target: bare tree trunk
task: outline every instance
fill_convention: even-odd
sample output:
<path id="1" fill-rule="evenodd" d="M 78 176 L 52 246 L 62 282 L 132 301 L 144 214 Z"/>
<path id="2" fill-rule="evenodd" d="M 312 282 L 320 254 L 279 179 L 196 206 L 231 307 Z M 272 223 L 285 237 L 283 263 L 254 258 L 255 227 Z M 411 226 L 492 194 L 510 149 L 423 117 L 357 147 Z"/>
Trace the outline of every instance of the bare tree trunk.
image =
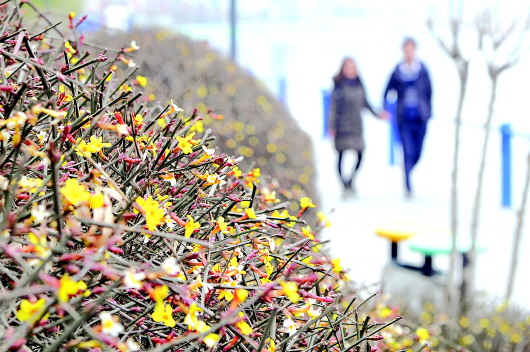
<path id="1" fill-rule="evenodd" d="M 522 198 L 520 207 L 518 211 L 517 218 L 517 222 L 514 237 L 509 275 L 506 293 L 505 298 L 506 302 L 510 300 L 513 292 L 515 278 L 518 265 L 519 253 L 520 245 L 522 237 L 522 232 L 526 210 L 526 206 L 528 198 L 528 194 L 530 186 L 530 151 L 527 156 L 527 169 Z"/>
<path id="2" fill-rule="evenodd" d="M 490 75 L 492 84 L 490 94 L 490 98 L 487 118 L 484 126 L 485 132 L 484 142 L 482 148 L 477 181 L 477 186 L 474 199 L 471 228 L 471 248 L 468 254 L 469 262 L 463 274 L 463 280 L 461 290 L 462 295 L 461 300 L 462 304 L 467 305 L 469 302 L 469 295 L 474 291 L 474 282 L 476 269 L 477 243 L 481 205 L 483 181 L 485 170 L 487 154 L 491 132 L 491 124 L 494 113 L 494 107 L 496 99 L 496 94 L 499 71 L 495 72 L 491 72 Z M 465 313 L 466 307 L 464 305 L 462 308 Z"/>
<path id="3" fill-rule="evenodd" d="M 458 218 L 458 172 L 460 149 L 460 139 L 462 119 L 462 112 L 466 94 L 468 75 L 468 62 L 464 60 L 459 66 L 460 90 L 455 120 L 453 161 L 451 177 L 451 207 L 450 211 L 451 233 L 451 256 L 448 274 L 446 295 L 448 299 L 449 307 L 453 308 L 452 316 L 456 316 L 456 306 L 455 302 L 458 302 L 455 283 L 456 263 L 459 257 L 457 245 L 458 235 L 458 227 L 459 223 Z"/>

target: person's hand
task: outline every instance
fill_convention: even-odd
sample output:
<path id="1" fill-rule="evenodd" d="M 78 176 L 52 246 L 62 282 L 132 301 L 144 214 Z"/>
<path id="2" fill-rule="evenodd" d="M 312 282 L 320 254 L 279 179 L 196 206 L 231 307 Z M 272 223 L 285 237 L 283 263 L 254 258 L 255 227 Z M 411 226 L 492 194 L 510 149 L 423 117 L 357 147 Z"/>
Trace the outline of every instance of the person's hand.
<path id="1" fill-rule="evenodd" d="M 387 111 L 383 111 L 378 114 L 378 118 L 383 119 L 381 120 L 389 121 L 391 116 L 389 112 Z"/>
<path id="2" fill-rule="evenodd" d="M 329 136 L 332 138 L 334 138 L 336 135 L 336 130 L 331 128 L 328 131 Z"/>

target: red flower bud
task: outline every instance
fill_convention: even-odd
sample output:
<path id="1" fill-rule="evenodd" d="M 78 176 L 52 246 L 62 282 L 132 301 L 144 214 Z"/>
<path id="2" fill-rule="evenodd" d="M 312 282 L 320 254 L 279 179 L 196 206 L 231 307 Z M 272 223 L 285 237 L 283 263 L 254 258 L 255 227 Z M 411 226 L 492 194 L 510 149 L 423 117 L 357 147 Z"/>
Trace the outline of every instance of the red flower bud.
<path id="1" fill-rule="evenodd" d="M 113 246 L 112 246 L 108 248 L 109 251 L 113 253 L 123 255 L 124 253 L 124 252 L 121 248 Z"/>
<path id="2" fill-rule="evenodd" d="M 124 213 L 122 216 L 122 218 L 128 221 L 136 219 L 136 218 L 138 215 L 139 214 L 131 213 Z"/>
<path id="3" fill-rule="evenodd" d="M 119 111 L 118 111 L 114 113 L 114 115 L 119 124 L 124 124 L 124 122 L 123 117 Z"/>
<path id="4" fill-rule="evenodd" d="M 13 91 L 15 89 L 10 85 L 0 85 L 0 91 L 3 92 L 9 92 L 9 93 Z"/>

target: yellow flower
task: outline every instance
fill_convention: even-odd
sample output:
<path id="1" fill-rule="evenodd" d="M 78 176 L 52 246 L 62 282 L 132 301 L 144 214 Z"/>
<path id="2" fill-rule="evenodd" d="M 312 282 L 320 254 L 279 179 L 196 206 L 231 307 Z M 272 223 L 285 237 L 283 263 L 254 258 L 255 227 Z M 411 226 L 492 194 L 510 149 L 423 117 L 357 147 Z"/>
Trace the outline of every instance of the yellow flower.
<path id="1" fill-rule="evenodd" d="M 336 258 L 331 260 L 331 263 L 333 267 L 333 269 L 332 271 L 336 273 L 340 273 L 344 271 L 343 268 L 340 263 L 340 258 Z"/>
<path id="2" fill-rule="evenodd" d="M 292 301 L 290 302 L 296 303 L 300 300 L 300 295 L 298 293 L 298 285 L 294 282 L 288 282 L 286 283 L 281 283 L 282 289 L 283 289 L 283 293 Z"/>
<path id="3" fill-rule="evenodd" d="M 176 112 L 177 113 L 185 111 L 172 101 L 174 100 L 172 99 L 171 99 L 169 104 L 170 108 L 168 112 L 165 113 L 160 117 L 163 118 L 166 116 Z"/>
<path id="4" fill-rule="evenodd" d="M 103 148 L 111 147 L 111 143 L 102 143 L 102 137 L 92 136 L 90 138 L 90 142 L 87 144 L 85 140 L 77 139 L 78 144 L 76 148 L 76 154 L 87 157 L 91 157 L 91 154 L 101 152 Z"/>
<path id="5" fill-rule="evenodd" d="M 110 313 L 104 311 L 99 314 L 101 321 L 101 323 L 102 331 L 107 334 L 111 336 L 116 337 L 124 331 L 124 327 L 120 323 L 118 318 L 111 315 Z"/>
<path id="6" fill-rule="evenodd" d="M 414 344 L 414 340 L 410 338 L 407 337 L 402 340 L 401 339 L 401 343 L 402 347 L 409 347 L 413 345 Z"/>
<path id="7" fill-rule="evenodd" d="M 226 233 L 228 232 L 228 225 L 224 220 L 224 216 L 223 218 L 222 216 L 218 218 L 217 223 L 218 226 L 221 232 Z"/>
<path id="8" fill-rule="evenodd" d="M 57 111 L 45 108 L 44 108 L 40 105 L 35 105 L 32 109 L 32 113 L 36 115 L 38 115 L 42 113 L 46 114 L 57 119 L 61 119 L 65 117 L 68 113 L 65 111 Z"/>
<path id="9" fill-rule="evenodd" d="M 143 76 L 139 75 L 137 75 L 136 78 L 136 80 L 141 87 L 145 87 L 147 83 L 147 78 Z"/>
<path id="10" fill-rule="evenodd" d="M 211 333 L 210 332 L 203 340 L 203 342 L 210 348 L 211 348 L 217 345 L 217 344 L 220 340 L 221 336 L 219 334 Z"/>
<path id="11" fill-rule="evenodd" d="M 309 197 L 304 197 L 300 199 L 300 207 L 302 208 L 315 207 L 315 205 L 314 205 Z"/>
<path id="12" fill-rule="evenodd" d="M 167 285 L 162 285 L 154 288 L 151 293 L 151 296 L 156 303 L 163 303 L 163 301 L 169 294 L 169 289 Z"/>
<path id="13" fill-rule="evenodd" d="M 331 223 L 329 219 L 323 212 L 319 211 L 318 213 L 317 211 L 317 217 L 320 223 L 322 224 L 326 227 L 330 227 L 331 225 Z"/>
<path id="14" fill-rule="evenodd" d="M 297 331 L 298 330 L 298 326 L 296 322 L 291 318 L 284 319 L 283 326 L 290 336 L 294 335 Z"/>
<path id="15" fill-rule="evenodd" d="M 319 317 L 322 313 L 323 312 L 319 309 L 315 309 L 313 305 L 314 302 L 314 300 L 310 299 L 309 300 L 310 302 L 308 303 L 310 307 L 307 313 L 308 316 L 313 319 Z M 311 302 L 312 300 L 313 302 Z"/>
<path id="16" fill-rule="evenodd" d="M 131 41 L 130 46 L 127 48 L 123 49 L 124 52 L 131 52 L 139 49 L 141 48 L 137 45 L 136 41 Z"/>
<path id="17" fill-rule="evenodd" d="M 503 312 L 508 308 L 509 304 L 509 302 L 508 301 L 504 301 L 496 306 L 496 310 L 498 313 L 502 313 Z"/>
<path id="18" fill-rule="evenodd" d="M 187 215 L 188 220 L 189 220 L 185 225 L 185 236 L 186 238 L 190 238 L 192 234 L 195 230 L 201 228 L 200 223 L 194 221 L 193 217 L 189 215 Z"/>
<path id="19" fill-rule="evenodd" d="M 163 129 L 167 126 L 167 123 L 165 119 L 163 118 L 159 118 L 157 121 L 158 126 Z"/>
<path id="20" fill-rule="evenodd" d="M 512 332 L 514 333 L 511 333 L 509 337 L 510 337 L 510 341 L 515 344 L 519 344 L 523 341 L 523 337 L 520 333 L 516 332 Z"/>
<path id="21" fill-rule="evenodd" d="M 381 305 L 378 310 L 378 314 L 380 317 L 384 319 L 388 317 L 393 312 L 392 309 L 384 305 Z"/>
<path id="22" fill-rule="evenodd" d="M 267 278 L 270 277 L 270 276 L 274 270 L 274 266 L 269 262 L 265 262 L 265 271 L 266 269 Z"/>
<path id="23" fill-rule="evenodd" d="M 289 220 L 297 220 L 297 217 L 289 214 L 288 210 L 284 209 L 281 213 L 277 210 L 274 210 L 274 212 L 272 214 L 273 217 L 281 218 L 285 218 L 287 223 L 288 228 L 289 227 L 293 227 L 295 224 L 296 223 Z"/>
<path id="24" fill-rule="evenodd" d="M 193 132 L 184 137 L 177 136 L 178 143 L 177 147 L 185 154 L 189 154 L 193 152 L 193 147 L 199 143 L 199 141 L 197 140 L 192 139 L 195 134 L 195 132 Z"/>
<path id="25" fill-rule="evenodd" d="M 66 90 L 64 85 L 60 85 L 59 88 L 59 93 L 65 93 L 64 98 L 61 100 L 64 102 L 68 102 L 73 100 L 73 97 L 71 95 L 67 94 L 66 95 Z"/>
<path id="26" fill-rule="evenodd" d="M 26 321 L 31 324 L 35 322 L 40 319 L 45 319 L 48 315 L 41 317 L 45 310 L 46 300 L 42 298 L 33 303 L 25 299 L 21 301 L 19 309 L 16 314 L 17 319 L 22 322 Z"/>
<path id="27" fill-rule="evenodd" d="M 424 328 L 418 328 L 415 332 L 419 339 L 420 343 L 423 343 L 430 338 L 430 334 L 428 330 Z"/>
<path id="28" fill-rule="evenodd" d="M 472 344 L 475 340 L 474 336 L 470 334 L 464 336 L 458 341 L 464 346 L 468 346 Z"/>
<path id="29" fill-rule="evenodd" d="M 179 265 L 178 265 L 175 257 L 167 257 L 162 264 L 162 268 L 166 274 L 173 276 L 178 274 L 181 273 L 181 269 Z"/>
<path id="30" fill-rule="evenodd" d="M 481 328 L 485 329 L 489 327 L 490 325 L 490 321 L 486 318 L 482 318 L 481 320 L 480 318 L 479 324 L 481 327 Z"/>
<path id="31" fill-rule="evenodd" d="M 150 231 L 154 231 L 158 225 L 162 223 L 164 219 L 164 211 L 160 205 L 158 201 L 154 200 L 151 196 L 147 199 L 144 199 L 140 197 L 136 197 L 136 203 L 142 208 L 144 216 L 146 220 L 146 226 Z"/>
<path id="32" fill-rule="evenodd" d="M 31 193 L 35 193 L 39 187 L 40 188 L 43 184 L 43 180 L 38 178 L 29 178 L 25 176 L 22 176 L 18 182 L 17 185 L 21 188 L 26 191 L 28 191 Z"/>
<path id="33" fill-rule="evenodd" d="M 198 321 L 197 325 L 196 326 L 196 331 L 200 333 L 205 332 L 211 330 L 211 327 L 203 321 Z"/>
<path id="34" fill-rule="evenodd" d="M 189 307 L 189 311 L 184 319 L 184 323 L 188 326 L 188 330 L 193 331 L 193 330 L 197 330 L 199 324 L 198 313 L 202 311 L 203 310 L 199 307 L 198 307 L 196 303 L 192 303 Z"/>
<path id="35" fill-rule="evenodd" d="M 249 208 L 245 209 L 245 212 L 249 219 L 255 219 L 257 218 L 255 212 L 252 208 Z"/>
<path id="36" fill-rule="evenodd" d="M 46 239 L 46 235 L 42 234 L 37 235 L 33 232 L 29 232 L 28 235 L 28 240 L 33 244 L 35 249 L 35 253 L 41 258 L 43 258 L 43 259 L 51 254 L 51 251 L 48 244 Z"/>
<path id="37" fill-rule="evenodd" d="M 168 304 L 169 305 L 165 305 L 162 303 L 157 303 L 155 306 L 154 311 L 152 315 L 153 320 L 156 322 L 161 322 L 165 325 L 169 327 L 174 327 L 176 324 L 175 320 L 174 320 L 172 315 L 173 311 L 172 307 Z"/>
<path id="38" fill-rule="evenodd" d="M 236 289 L 235 292 L 235 296 L 236 296 L 238 301 L 240 302 L 244 302 L 248 296 L 249 294 L 248 290 L 244 289 Z"/>
<path id="39" fill-rule="evenodd" d="M 139 289 L 143 287 L 143 285 L 142 280 L 146 277 L 145 273 L 140 272 L 140 273 L 135 272 L 135 270 L 131 268 L 126 271 L 123 280 L 126 287 L 131 288 Z"/>
<path id="40" fill-rule="evenodd" d="M 464 328 L 468 328 L 470 325 L 470 321 L 467 317 L 463 316 L 459 319 L 459 324 Z"/>
<path id="41" fill-rule="evenodd" d="M 247 335 L 251 334 L 253 331 L 253 330 L 247 322 L 244 321 L 240 321 L 235 324 L 239 329 L 242 334 Z"/>
<path id="42" fill-rule="evenodd" d="M 65 48 L 67 53 L 71 54 L 75 54 L 77 52 L 71 45 L 69 41 L 66 41 L 64 45 Z"/>
<path id="43" fill-rule="evenodd" d="M 92 209 L 95 209 L 103 207 L 105 202 L 105 198 L 103 193 L 99 192 L 96 193 L 91 195 L 90 199 L 89 200 L 89 204 Z"/>
<path id="44" fill-rule="evenodd" d="M 259 177 L 261 176 L 261 172 L 260 168 L 255 168 L 250 172 L 248 173 L 245 179 L 245 182 L 248 184 L 253 183 L 257 184 L 260 182 Z"/>
<path id="45" fill-rule="evenodd" d="M 92 154 L 91 149 L 92 149 L 90 145 L 85 142 L 85 140 L 78 140 L 79 142 L 75 150 L 77 155 L 87 157 L 91 157 Z"/>
<path id="46" fill-rule="evenodd" d="M 312 235 L 310 226 L 307 226 L 302 228 L 302 235 L 312 240 L 315 238 L 313 234 Z"/>
<path id="47" fill-rule="evenodd" d="M 302 262 L 310 266 L 314 265 L 311 262 L 312 258 L 313 260 L 313 255 L 312 257 L 311 255 L 307 257 L 303 259 L 302 258 Z"/>
<path id="48" fill-rule="evenodd" d="M 77 344 L 76 347 L 86 349 L 91 349 L 93 348 L 102 347 L 101 343 L 99 341 L 95 340 L 90 340 L 88 341 L 83 341 Z"/>
<path id="49" fill-rule="evenodd" d="M 218 298 L 219 300 L 224 299 L 227 301 L 231 301 L 233 300 L 235 296 L 232 289 L 222 289 L 218 296 Z M 227 285 L 232 286 L 236 286 L 237 284 L 237 282 L 233 281 L 231 281 L 227 283 Z"/>
<path id="50" fill-rule="evenodd" d="M 236 178 L 240 178 L 242 175 L 242 171 L 236 166 L 234 166 L 234 168 L 232 170 L 233 173 Z"/>
<path id="51" fill-rule="evenodd" d="M 75 281 L 70 278 L 69 274 L 66 274 L 61 277 L 59 285 L 58 295 L 59 301 L 64 302 L 68 302 L 71 296 L 77 295 L 80 291 L 84 291 L 87 289 L 87 285 L 82 281 Z"/>
<path id="52" fill-rule="evenodd" d="M 204 127 L 202 121 L 198 120 L 191 126 L 190 131 L 193 132 L 203 133 L 204 131 Z"/>
<path id="53" fill-rule="evenodd" d="M 140 345 L 133 340 L 132 338 L 128 338 L 125 342 L 120 342 L 117 347 L 120 352 L 133 352 L 140 351 Z"/>
<path id="54" fill-rule="evenodd" d="M 137 113 L 133 119 L 133 123 L 137 126 L 141 125 L 142 124 L 144 120 L 142 115 L 138 114 Z"/>
<path id="55" fill-rule="evenodd" d="M 69 203 L 75 206 L 80 203 L 85 202 L 89 200 L 91 196 L 90 192 L 86 190 L 85 186 L 79 184 L 77 179 L 69 178 L 71 179 L 66 180 L 64 186 L 60 189 L 60 193 L 64 196 Z"/>
<path id="56" fill-rule="evenodd" d="M 274 340 L 269 337 L 268 340 L 269 343 L 269 347 L 268 352 L 276 352 L 276 345 Z"/>
<path id="57" fill-rule="evenodd" d="M 102 138 L 103 137 L 91 136 L 90 139 L 89 147 L 90 147 L 92 153 L 100 152 L 103 148 L 107 148 L 111 146 L 113 144 L 109 143 L 103 143 Z"/>
<path id="58" fill-rule="evenodd" d="M 276 198 L 276 192 L 274 191 L 270 191 L 270 190 L 266 188 L 262 191 L 264 197 L 263 201 L 264 200 L 265 202 L 278 203 L 280 200 Z"/>

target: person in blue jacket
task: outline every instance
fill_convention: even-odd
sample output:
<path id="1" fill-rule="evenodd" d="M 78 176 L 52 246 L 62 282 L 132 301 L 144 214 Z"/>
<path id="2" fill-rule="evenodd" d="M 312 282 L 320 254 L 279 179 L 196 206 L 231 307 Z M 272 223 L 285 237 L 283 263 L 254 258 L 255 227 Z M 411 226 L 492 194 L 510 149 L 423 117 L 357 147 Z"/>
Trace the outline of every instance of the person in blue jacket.
<path id="1" fill-rule="evenodd" d="M 427 123 L 431 115 L 431 103 L 432 91 L 431 82 L 428 71 L 424 63 L 423 63 L 416 58 L 416 41 L 412 38 L 406 38 L 403 44 L 404 61 L 398 64 L 392 73 L 384 93 L 384 99 L 386 99 L 389 92 L 394 91 L 397 95 L 396 120 L 403 149 L 406 193 L 407 197 L 412 196 L 411 177 L 411 172 L 420 159 L 427 127 Z"/>

